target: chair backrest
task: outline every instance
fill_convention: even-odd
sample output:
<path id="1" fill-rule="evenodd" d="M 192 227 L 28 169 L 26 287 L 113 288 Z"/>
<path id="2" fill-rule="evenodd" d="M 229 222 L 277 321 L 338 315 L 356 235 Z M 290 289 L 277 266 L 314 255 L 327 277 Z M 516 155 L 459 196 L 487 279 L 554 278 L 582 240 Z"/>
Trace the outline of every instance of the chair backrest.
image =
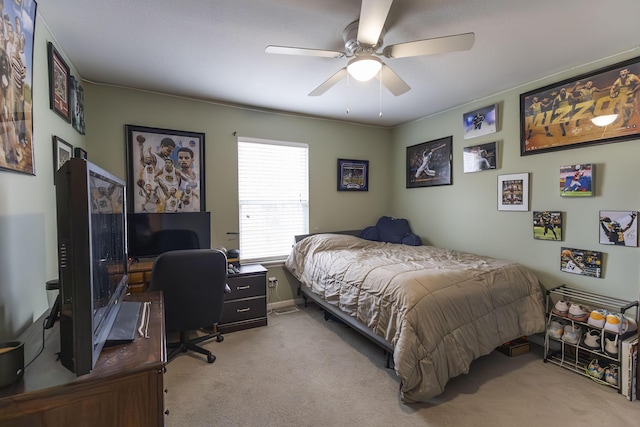
<path id="1" fill-rule="evenodd" d="M 165 329 L 170 332 L 179 332 L 198 329 L 204 327 L 213 325 L 221 319 L 227 275 L 227 260 L 225 254 L 219 250 L 209 249 L 191 249 L 165 252 L 157 257 L 153 265 L 149 290 L 162 290 L 165 304 Z"/>

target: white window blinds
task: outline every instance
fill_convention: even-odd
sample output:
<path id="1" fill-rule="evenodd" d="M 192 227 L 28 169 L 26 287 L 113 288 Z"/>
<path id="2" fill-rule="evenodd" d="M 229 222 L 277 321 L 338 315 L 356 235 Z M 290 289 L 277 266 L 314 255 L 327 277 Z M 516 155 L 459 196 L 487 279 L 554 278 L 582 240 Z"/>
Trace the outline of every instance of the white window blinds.
<path id="1" fill-rule="evenodd" d="M 256 140 L 240 138 L 238 142 L 238 172 L 240 257 L 243 262 L 260 262 L 285 259 L 290 252 L 296 234 L 308 234 L 308 148 L 306 144 Z"/>

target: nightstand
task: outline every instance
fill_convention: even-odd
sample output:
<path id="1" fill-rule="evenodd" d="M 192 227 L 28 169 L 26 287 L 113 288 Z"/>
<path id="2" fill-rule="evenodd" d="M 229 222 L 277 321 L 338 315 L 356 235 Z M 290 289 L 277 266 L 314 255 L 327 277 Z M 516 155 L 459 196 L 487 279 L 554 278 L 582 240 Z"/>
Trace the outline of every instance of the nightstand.
<path id="1" fill-rule="evenodd" d="M 225 295 L 222 318 L 218 325 L 218 331 L 222 333 L 227 333 L 267 325 L 266 288 L 266 277 L 267 269 L 258 264 L 250 264 L 240 266 L 239 273 L 228 275 L 227 283 L 231 289 L 231 293 Z"/>

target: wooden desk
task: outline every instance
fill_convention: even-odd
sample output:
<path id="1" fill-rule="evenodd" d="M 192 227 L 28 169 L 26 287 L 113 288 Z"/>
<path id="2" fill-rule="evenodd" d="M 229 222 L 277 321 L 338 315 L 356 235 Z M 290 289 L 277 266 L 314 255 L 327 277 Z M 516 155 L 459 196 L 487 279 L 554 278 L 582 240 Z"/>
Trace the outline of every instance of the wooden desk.
<path id="1" fill-rule="evenodd" d="M 128 301 L 151 301 L 149 328 L 149 339 L 137 336 L 133 343 L 103 349 L 92 373 L 78 377 L 60 364 L 56 355 L 60 347 L 58 321 L 52 329 L 45 331 L 45 349 L 26 370 L 22 380 L 0 390 L 0 423 L 3 427 L 70 426 L 110 427 L 115 426 L 164 426 L 164 394 L 163 378 L 166 353 L 163 300 L 160 291 L 127 296 Z M 25 342 L 25 365 L 34 358 L 42 346 L 42 325 L 46 312 L 18 340 Z"/>

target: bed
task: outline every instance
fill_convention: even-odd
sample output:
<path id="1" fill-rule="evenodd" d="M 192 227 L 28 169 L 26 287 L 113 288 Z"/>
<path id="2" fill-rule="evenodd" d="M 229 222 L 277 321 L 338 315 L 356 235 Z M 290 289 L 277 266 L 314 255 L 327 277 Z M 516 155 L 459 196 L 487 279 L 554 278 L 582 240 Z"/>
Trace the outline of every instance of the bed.
<path id="1" fill-rule="evenodd" d="M 305 299 L 310 298 L 324 309 L 365 335 L 393 355 L 393 366 L 400 381 L 401 400 L 406 403 L 425 402 L 442 393 L 449 379 L 468 372 L 472 361 L 491 352 L 500 345 L 516 338 L 545 331 L 543 292 L 538 280 L 528 269 L 516 263 L 432 246 L 417 246 L 366 240 L 358 237 L 356 232 L 299 236 L 285 264 L 286 269 L 300 282 L 300 291 Z"/>

